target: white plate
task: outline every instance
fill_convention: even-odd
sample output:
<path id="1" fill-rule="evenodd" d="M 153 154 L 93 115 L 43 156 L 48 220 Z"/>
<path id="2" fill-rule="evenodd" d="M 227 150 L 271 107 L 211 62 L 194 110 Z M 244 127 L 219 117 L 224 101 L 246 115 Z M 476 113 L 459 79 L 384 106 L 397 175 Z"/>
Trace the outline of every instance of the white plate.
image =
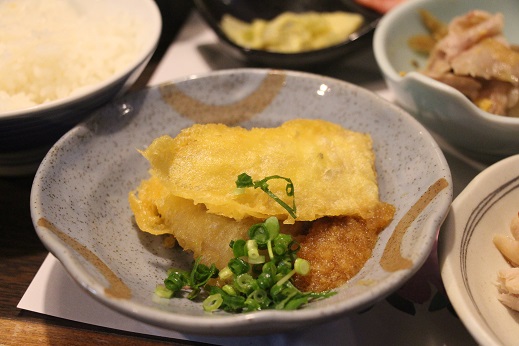
<path id="1" fill-rule="evenodd" d="M 497 300 L 498 291 L 496 286 L 498 269 L 509 267 L 509 265 L 491 241 L 496 233 L 510 235 L 510 222 L 519 210 L 519 155 L 515 155 L 490 166 L 473 179 L 453 202 L 448 215 L 441 229 L 439 240 L 439 256 L 442 278 L 448 295 L 457 313 L 474 338 L 482 345 L 517 345 L 519 338 L 519 313 L 508 309 Z"/>
<path id="2" fill-rule="evenodd" d="M 335 79 L 304 73 L 258 69 L 223 70 L 202 76 L 195 76 L 128 95 L 96 112 L 91 119 L 72 130 L 53 147 L 42 163 L 35 178 L 31 198 L 31 213 L 38 236 L 77 282 L 99 301 L 127 315 L 145 322 L 180 331 L 194 333 L 229 335 L 275 332 L 322 322 L 341 314 L 357 311 L 372 305 L 398 288 L 417 271 L 429 255 L 452 198 L 451 175 L 443 154 L 427 131 L 411 116 L 371 92 Z M 338 289 L 338 294 L 328 299 L 313 303 L 298 311 L 264 311 L 246 314 L 204 313 L 200 305 L 184 299 L 173 299 L 166 305 L 156 304 L 152 298 L 155 285 L 164 279 L 167 267 L 186 266 L 193 258 L 179 250 L 164 250 L 158 238 L 139 231 L 134 224 L 126 195 L 148 176 L 148 162 L 136 151 L 148 146 L 153 139 L 163 134 L 174 135 L 195 122 L 222 122 L 244 126 L 276 126 L 291 118 L 322 118 L 355 130 L 371 133 L 374 143 L 381 199 L 397 206 L 394 222 L 382 233 L 371 258 L 357 276 Z M 432 197 L 405 232 L 395 232 L 396 226 L 423 195 Z M 387 272 L 379 265 L 385 248 L 396 262 L 402 256 L 412 264 L 409 268 Z M 110 294 L 108 276 L 114 273 L 113 280 L 131 291 L 131 298 L 120 299 Z M 444 183 L 444 188 L 427 195 L 426 190 L 439 182 Z M 386 246 L 391 236 L 395 246 Z M 40 220 L 46 220 L 54 225 L 45 224 Z"/>

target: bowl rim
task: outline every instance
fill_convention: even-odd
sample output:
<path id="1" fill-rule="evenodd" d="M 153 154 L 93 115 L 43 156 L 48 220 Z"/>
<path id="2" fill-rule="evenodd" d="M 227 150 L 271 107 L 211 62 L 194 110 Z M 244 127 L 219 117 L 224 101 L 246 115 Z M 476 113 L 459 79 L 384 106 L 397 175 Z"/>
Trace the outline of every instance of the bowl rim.
<path id="1" fill-rule="evenodd" d="M 401 84 L 410 81 L 414 82 L 431 91 L 437 91 L 445 95 L 450 95 L 458 103 L 479 118 L 489 122 L 505 125 L 519 125 L 519 118 L 494 114 L 484 111 L 478 107 L 458 90 L 446 84 L 433 79 L 416 71 L 411 71 L 402 76 L 399 72 L 395 70 L 390 62 L 387 52 L 386 44 L 389 33 L 388 29 L 403 19 L 401 17 L 407 17 L 410 12 L 416 12 L 416 10 L 427 6 L 427 4 L 437 3 L 441 1 L 449 4 L 453 0 L 414 0 L 405 2 L 396 7 L 381 18 L 375 30 L 373 38 L 373 49 L 376 60 L 384 77 L 396 84 Z M 465 1 L 460 0 L 458 1 L 464 3 Z"/>
<path id="2" fill-rule="evenodd" d="M 74 103 L 86 97 L 90 94 L 103 90 L 116 83 L 137 68 L 141 64 L 151 57 L 157 47 L 161 33 L 162 27 L 162 17 L 158 6 L 156 2 L 152 0 L 142 0 L 143 9 L 144 7 L 154 19 L 147 21 L 150 26 L 150 39 L 146 39 L 138 55 L 133 58 L 132 62 L 119 71 L 103 81 L 80 88 L 77 92 L 73 92 L 72 94 L 65 97 L 32 106 L 19 109 L 10 110 L 5 112 L 0 112 L 0 121 L 16 118 L 33 116 L 39 113 L 51 110 L 55 108 L 62 108 Z"/>
<path id="3" fill-rule="evenodd" d="M 46 245 L 56 256 L 75 280 L 94 297 L 115 310 L 134 318 L 137 313 L 140 319 L 154 325 L 170 328 L 174 328 L 199 334 L 229 335 L 228 331 L 221 332 L 218 328 L 229 328 L 230 321 L 237 326 L 248 326 L 251 332 L 257 331 L 251 324 L 262 325 L 269 322 L 287 322 L 285 317 L 290 316 L 290 322 L 294 327 L 299 323 L 319 322 L 324 321 L 346 312 L 367 307 L 375 302 L 371 294 L 366 293 L 344 302 L 322 308 L 297 310 L 297 312 L 277 311 L 270 310 L 254 312 L 254 315 L 240 314 L 225 318 L 202 319 L 198 316 L 184 315 L 161 311 L 151 307 L 129 301 L 125 302 L 118 302 L 96 292 L 102 286 L 88 285 L 81 281 L 84 271 L 73 256 L 68 255 L 63 252 L 63 245 L 58 241 L 51 241 L 47 238 Z M 446 159 L 432 136 L 420 123 L 405 111 L 379 96 L 356 85 L 341 80 L 299 71 L 284 71 L 287 75 L 305 78 L 318 78 L 321 82 L 331 81 L 355 89 L 356 94 L 363 94 L 387 104 L 399 117 L 407 119 L 411 127 L 417 130 L 429 144 L 430 149 L 442 165 L 445 177 L 448 181 L 448 196 L 442 198 L 436 213 L 441 213 L 445 216 L 452 199 L 452 179 Z M 42 214 L 40 197 L 44 189 L 34 187 L 53 166 L 52 150 L 66 144 L 70 139 L 79 137 L 88 132 L 85 126 L 79 124 L 60 139 L 49 152 L 37 171 L 31 191 L 31 215 L 38 237 L 48 232 L 37 224 L 37 220 Z M 393 273 L 377 291 L 377 296 L 381 299 L 397 288 L 399 283 L 408 279 L 423 265 L 433 247 L 436 237 L 436 231 L 425 237 L 421 246 L 429 250 L 417 256 L 413 268 Z M 191 75 L 158 85 L 150 88 L 159 88 L 165 85 L 179 83 L 190 80 L 221 76 L 234 73 L 263 74 L 276 70 L 263 68 L 241 68 L 216 71 L 195 75 Z M 430 227 L 431 217 L 423 227 Z M 146 89 L 138 92 L 147 92 Z M 202 327 L 203 331 L 198 330 Z"/>

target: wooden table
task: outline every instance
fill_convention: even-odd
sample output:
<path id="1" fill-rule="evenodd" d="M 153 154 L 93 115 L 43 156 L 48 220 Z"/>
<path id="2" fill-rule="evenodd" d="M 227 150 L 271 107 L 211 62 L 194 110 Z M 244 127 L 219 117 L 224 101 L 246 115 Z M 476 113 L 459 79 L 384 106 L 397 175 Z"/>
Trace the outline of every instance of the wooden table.
<path id="1" fill-rule="evenodd" d="M 198 343 L 181 340 L 175 340 L 146 336 L 97 327 L 21 310 L 16 307 L 48 253 L 36 234 L 31 221 L 29 203 L 31 187 L 34 175 L 19 177 L 0 177 L 0 345 L 157 345 L 161 344 L 178 345 L 194 345 Z M 163 32 L 158 48 L 146 69 L 132 88 L 137 89 L 145 86 L 154 69 L 178 31 L 192 7 L 190 0 L 182 1 L 156 0 L 163 16 Z"/>

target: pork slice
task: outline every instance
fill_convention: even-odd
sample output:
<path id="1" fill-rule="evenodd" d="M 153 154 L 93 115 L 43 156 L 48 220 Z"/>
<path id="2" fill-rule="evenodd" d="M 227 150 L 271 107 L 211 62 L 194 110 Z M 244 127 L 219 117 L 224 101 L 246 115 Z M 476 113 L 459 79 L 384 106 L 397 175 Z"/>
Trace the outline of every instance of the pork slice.
<path id="1" fill-rule="evenodd" d="M 433 78 L 458 90 L 470 99 L 473 100 L 477 99 L 480 94 L 480 91 L 482 87 L 482 83 L 476 79 L 470 77 L 464 76 L 460 76 L 450 73 L 445 73 L 438 75 L 429 75 Z"/>
<path id="2" fill-rule="evenodd" d="M 447 61 L 445 53 L 437 48 L 436 45 L 431 52 L 428 59 L 426 66 L 422 72 L 432 78 L 437 79 L 443 75 L 451 71 L 451 67 L 449 62 Z"/>
<path id="3" fill-rule="evenodd" d="M 516 105 L 519 98 L 519 90 L 510 83 L 496 80 L 492 80 L 490 81 L 486 81 L 482 83 L 482 87 L 478 96 L 474 102 L 482 109 L 490 113 L 500 115 L 508 115 L 508 110 Z"/>
<path id="4" fill-rule="evenodd" d="M 448 34 L 441 40 L 437 43 L 437 48 L 444 53 L 447 61 L 449 61 L 460 53 L 483 39 L 501 34 L 504 26 L 504 16 L 500 13 L 494 14 L 479 10 L 474 10 L 464 15 L 454 18 L 450 23 L 448 27 Z"/>
<path id="5" fill-rule="evenodd" d="M 451 65 L 455 74 L 472 76 L 489 80 L 494 79 L 510 83 L 514 85 L 519 85 L 519 53 L 497 39 L 487 38 L 477 44 L 462 52 L 451 60 Z"/>
<path id="6" fill-rule="evenodd" d="M 500 293 L 511 294 L 519 294 L 519 268 L 511 267 L 512 268 L 507 268 L 499 270 L 498 275 L 497 283 L 498 289 Z"/>

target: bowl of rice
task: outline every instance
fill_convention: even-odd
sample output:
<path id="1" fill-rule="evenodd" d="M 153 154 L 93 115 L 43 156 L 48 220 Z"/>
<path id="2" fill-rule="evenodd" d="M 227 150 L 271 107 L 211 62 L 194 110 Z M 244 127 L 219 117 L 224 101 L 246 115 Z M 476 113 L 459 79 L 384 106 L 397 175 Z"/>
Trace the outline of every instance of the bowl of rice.
<path id="1" fill-rule="evenodd" d="M 161 13 L 153 0 L 116 0 L 98 1 L 76 0 L 8 0 L 0 2 L 0 31 L 2 35 L 0 46 L 0 95 L 0 176 L 32 174 L 50 147 L 67 131 L 89 115 L 92 111 L 128 89 L 138 77 L 156 49 L 162 28 Z"/>

